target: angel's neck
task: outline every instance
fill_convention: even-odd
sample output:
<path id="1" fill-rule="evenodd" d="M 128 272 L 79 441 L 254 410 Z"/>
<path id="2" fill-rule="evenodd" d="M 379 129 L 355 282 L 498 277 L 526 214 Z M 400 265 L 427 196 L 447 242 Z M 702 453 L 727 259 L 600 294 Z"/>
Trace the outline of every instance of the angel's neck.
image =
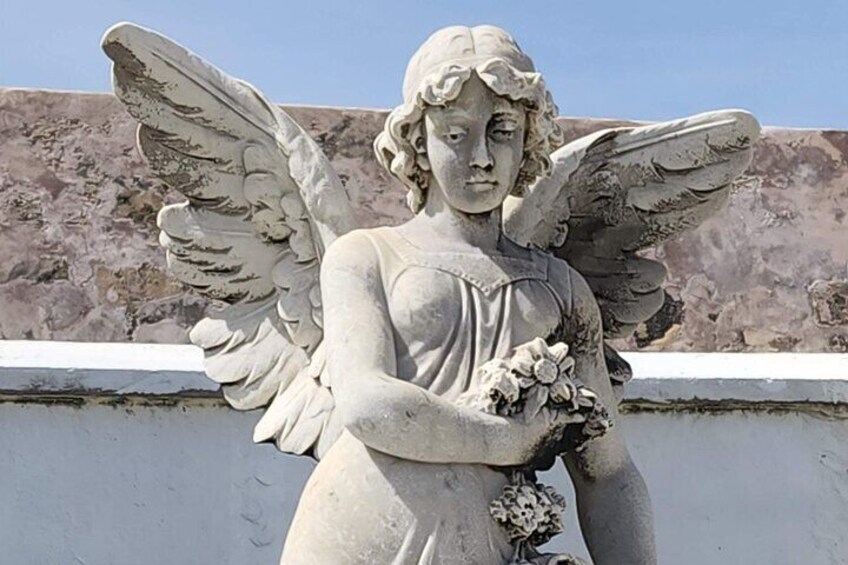
<path id="1" fill-rule="evenodd" d="M 501 214 L 501 208 L 482 214 L 468 214 L 452 207 L 435 191 L 431 191 L 424 208 L 411 223 L 418 229 L 422 229 L 429 233 L 433 243 L 440 242 L 445 247 L 449 248 L 466 246 L 479 249 L 485 252 L 493 252 L 498 250 L 502 244 L 501 237 L 502 233 Z"/>

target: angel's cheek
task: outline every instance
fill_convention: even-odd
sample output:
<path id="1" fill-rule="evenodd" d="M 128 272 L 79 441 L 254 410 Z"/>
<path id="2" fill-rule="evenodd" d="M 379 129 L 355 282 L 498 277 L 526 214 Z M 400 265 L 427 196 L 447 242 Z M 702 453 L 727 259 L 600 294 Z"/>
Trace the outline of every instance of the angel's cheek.
<path id="1" fill-rule="evenodd" d="M 511 140 L 504 142 L 490 142 L 490 149 L 494 161 L 493 172 L 498 181 L 499 187 L 503 187 L 503 200 L 511 192 L 516 183 L 521 167 L 524 152 L 523 131 L 517 131 Z"/>
<path id="2" fill-rule="evenodd" d="M 439 139 L 431 137 L 428 141 L 427 148 L 427 155 L 430 166 L 430 173 L 432 177 L 431 187 L 444 192 L 449 191 L 455 187 L 464 185 L 466 179 L 468 167 L 463 164 L 468 161 L 463 159 L 461 148 L 453 147 Z"/>

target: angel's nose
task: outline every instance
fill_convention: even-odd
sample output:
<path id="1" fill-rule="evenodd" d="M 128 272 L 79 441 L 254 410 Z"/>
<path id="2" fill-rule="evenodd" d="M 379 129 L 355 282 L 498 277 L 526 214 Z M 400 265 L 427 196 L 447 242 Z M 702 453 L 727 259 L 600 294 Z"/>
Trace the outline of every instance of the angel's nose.
<path id="1" fill-rule="evenodd" d="M 485 134 L 477 137 L 472 152 L 470 164 L 473 167 L 483 169 L 488 169 L 492 167 L 494 163 Z"/>

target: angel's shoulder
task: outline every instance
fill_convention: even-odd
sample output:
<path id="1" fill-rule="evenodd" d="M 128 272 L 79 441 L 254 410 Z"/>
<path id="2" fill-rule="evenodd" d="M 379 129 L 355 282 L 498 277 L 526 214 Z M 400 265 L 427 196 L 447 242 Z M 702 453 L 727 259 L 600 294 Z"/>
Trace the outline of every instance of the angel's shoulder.
<path id="1" fill-rule="evenodd" d="M 547 258 L 548 272 L 548 279 L 554 284 L 570 285 L 570 280 L 572 276 L 572 272 L 576 272 L 566 260 L 555 255 L 552 252 L 533 249 L 532 252 L 536 254 L 542 254 Z"/>
<path id="2" fill-rule="evenodd" d="M 329 246 L 322 260 L 321 276 L 323 281 L 327 277 L 332 277 L 343 273 L 347 277 L 354 277 L 375 288 L 378 282 L 385 288 L 391 287 L 391 283 L 403 270 L 406 263 L 402 255 L 397 249 L 396 236 L 393 236 L 393 228 L 383 226 L 375 228 L 357 229 L 342 235 Z"/>
<path id="3" fill-rule="evenodd" d="M 594 320 L 600 321 L 600 315 L 597 300 L 592 290 L 580 272 L 570 265 L 568 261 L 551 254 L 548 264 L 548 279 L 550 283 L 568 306 L 567 310 L 569 318 L 578 318 L 586 322 Z"/>
<path id="4" fill-rule="evenodd" d="M 346 271 L 360 272 L 365 273 L 379 268 L 380 262 L 379 254 L 374 243 L 374 233 L 377 229 L 355 229 L 338 237 L 327 249 L 322 259 L 322 274 L 335 270 L 342 269 Z"/>
<path id="5" fill-rule="evenodd" d="M 565 306 L 569 306 L 573 300 L 573 277 L 577 273 L 566 260 L 559 257 L 547 251 L 533 249 L 531 253 L 543 255 L 547 266 L 547 279 L 548 283 L 561 299 Z"/>

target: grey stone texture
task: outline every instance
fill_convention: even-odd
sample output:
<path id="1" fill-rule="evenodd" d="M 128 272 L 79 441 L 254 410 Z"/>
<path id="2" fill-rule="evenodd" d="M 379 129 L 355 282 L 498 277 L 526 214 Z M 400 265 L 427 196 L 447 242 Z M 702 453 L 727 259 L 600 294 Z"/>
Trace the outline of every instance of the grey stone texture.
<path id="1" fill-rule="evenodd" d="M 0 90 L 0 338 L 186 343 L 186 330 L 215 305 L 190 293 L 165 272 L 164 255 L 157 242 L 156 214 L 163 204 L 180 201 L 180 197 L 150 175 L 134 147 L 135 124 L 112 95 L 13 89 Z M 755 150 L 754 161 L 735 187 L 724 210 L 696 230 L 656 249 L 652 254 L 670 268 L 666 306 L 631 339 L 618 345 L 625 349 L 687 351 L 848 351 L 848 233 L 845 219 L 848 200 L 848 132 L 765 128 Z M 379 166 L 370 147 L 385 118 L 387 111 L 330 108 L 284 107 L 319 142 L 343 180 L 362 226 L 395 224 L 409 218 L 404 189 Z M 604 127 L 627 125 L 633 122 L 562 118 L 568 141 Z"/>

